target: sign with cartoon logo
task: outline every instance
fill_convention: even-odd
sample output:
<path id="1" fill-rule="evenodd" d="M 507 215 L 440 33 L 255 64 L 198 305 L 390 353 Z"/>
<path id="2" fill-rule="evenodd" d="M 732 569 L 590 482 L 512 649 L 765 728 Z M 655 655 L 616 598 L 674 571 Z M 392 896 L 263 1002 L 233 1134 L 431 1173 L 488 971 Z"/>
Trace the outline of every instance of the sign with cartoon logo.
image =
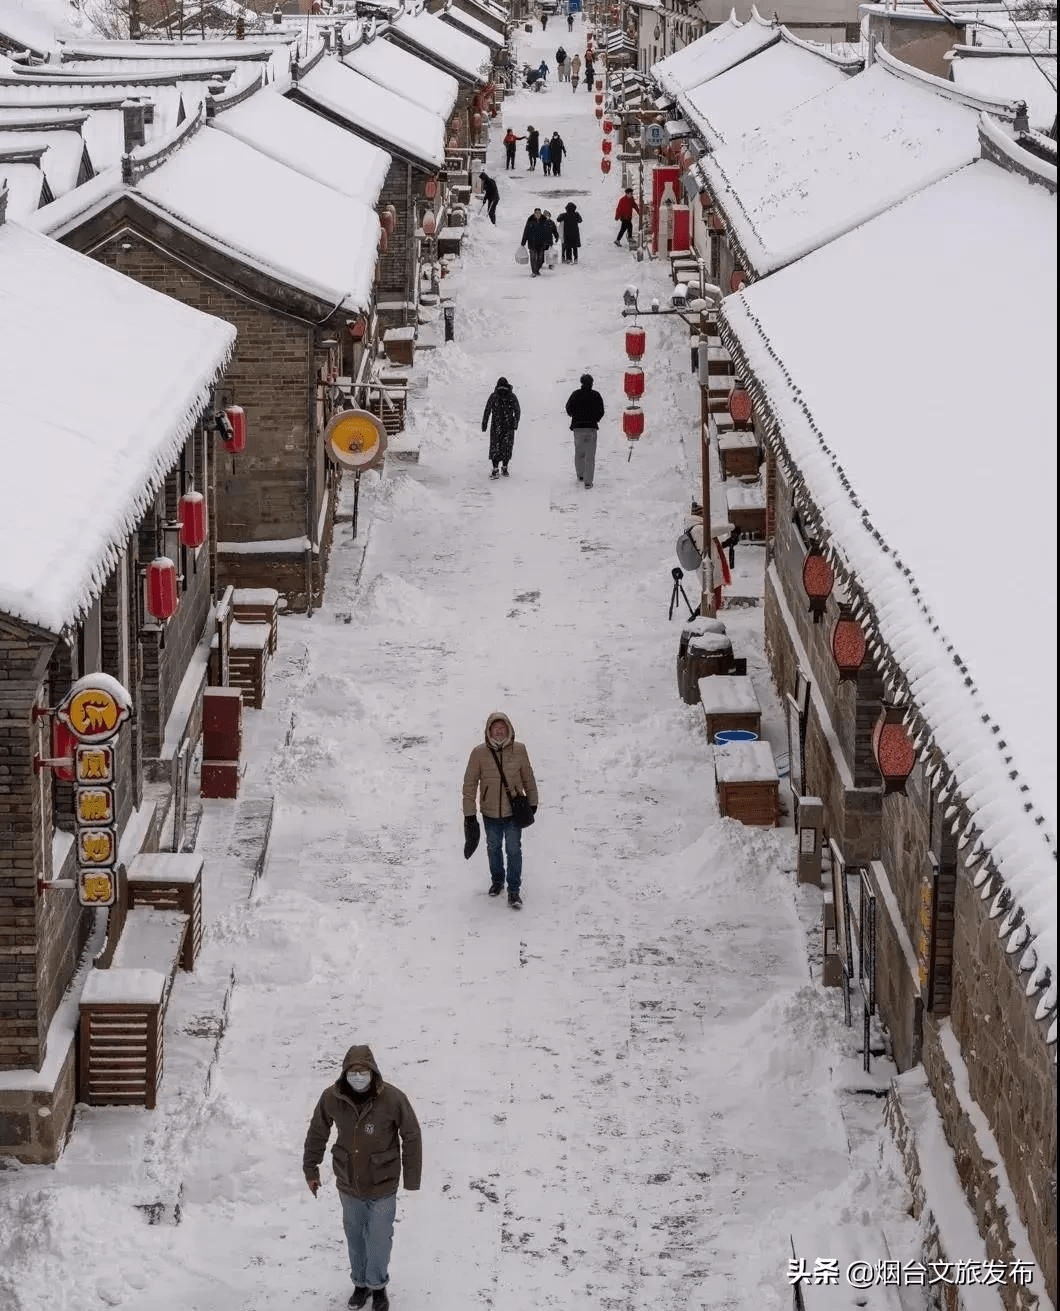
<path id="1" fill-rule="evenodd" d="M 81 743 L 103 743 L 114 738 L 131 712 L 131 698 L 123 686 L 115 679 L 101 673 L 94 673 L 76 681 L 56 711 L 58 718 Z"/>

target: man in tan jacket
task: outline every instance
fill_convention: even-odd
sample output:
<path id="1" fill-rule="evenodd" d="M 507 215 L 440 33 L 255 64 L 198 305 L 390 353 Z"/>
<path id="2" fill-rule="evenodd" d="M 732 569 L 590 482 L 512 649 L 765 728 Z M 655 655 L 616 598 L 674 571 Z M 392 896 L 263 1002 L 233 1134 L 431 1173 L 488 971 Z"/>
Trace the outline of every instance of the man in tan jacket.
<path id="1" fill-rule="evenodd" d="M 465 854 L 470 855 L 478 841 L 477 808 L 482 810 L 491 880 L 489 895 L 497 896 L 503 891 L 507 878 L 508 904 L 514 909 L 521 909 L 521 830 L 512 817 L 509 795 L 526 797 L 532 810 L 536 812 L 538 801 L 537 785 L 525 746 L 516 740 L 511 722 L 503 712 L 493 712 L 486 721 L 485 740 L 471 751 L 464 777 L 462 797 L 466 839 Z"/>
<path id="2" fill-rule="evenodd" d="M 407 1192 L 420 1189 L 422 1160 L 420 1129 L 409 1100 L 403 1092 L 383 1080 L 369 1045 L 353 1045 L 346 1053 L 339 1078 L 322 1093 L 311 1119 L 304 1144 L 303 1169 L 308 1187 L 315 1197 L 320 1186 L 319 1169 L 333 1126 L 337 1135 L 332 1151 L 333 1170 L 340 1197 L 354 1288 L 349 1307 L 364 1308 L 371 1293 L 373 1311 L 387 1311 L 390 1305 L 387 1290 L 398 1184 L 402 1174 Z"/>

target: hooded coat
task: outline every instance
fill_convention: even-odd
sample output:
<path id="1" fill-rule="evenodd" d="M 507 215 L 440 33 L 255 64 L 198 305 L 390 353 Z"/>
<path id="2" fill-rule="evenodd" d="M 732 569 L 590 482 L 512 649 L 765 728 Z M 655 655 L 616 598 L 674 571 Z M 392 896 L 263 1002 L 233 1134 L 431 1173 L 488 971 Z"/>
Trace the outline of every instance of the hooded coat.
<path id="1" fill-rule="evenodd" d="M 526 152 L 531 159 L 536 159 L 538 155 L 540 139 L 539 133 L 536 129 L 528 128 L 526 139 Z"/>
<path id="2" fill-rule="evenodd" d="M 558 221 L 562 231 L 562 241 L 565 248 L 577 248 L 581 246 L 579 229 L 582 219 L 572 201 L 568 203 L 567 207 L 559 214 Z"/>
<path id="3" fill-rule="evenodd" d="M 525 746 L 516 740 L 510 719 L 501 712 L 494 712 L 487 717 L 483 741 L 471 751 L 463 780 L 462 803 L 465 818 L 474 816 L 478 807 L 485 818 L 504 819 L 511 817 L 511 807 L 501 779 L 501 768 L 512 795 L 525 795 L 533 808 L 538 806 L 537 785 Z M 488 727 L 497 720 L 503 721 L 507 727 L 507 737 L 499 746 L 490 742 Z"/>
<path id="4" fill-rule="evenodd" d="M 580 57 L 576 52 L 572 57 L 570 62 L 572 77 L 576 80 L 579 78 L 582 62 Z"/>
<path id="5" fill-rule="evenodd" d="M 555 132 L 550 140 L 550 158 L 553 164 L 561 163 L 563 157 L 567 152 L 566 146 L 558 132 Z"/>
<path id="6" fill-rule="evenodd" d="M 396 1193 L 402 1176 L 405 1190 L 414 1191 L 420 1189 L 422 1162 L 420 1127 L 406 1094 L 383 1080 L 369 1045 L 354 1045 L 345 1053 L 339 1078 L 323 1092 L 312 1115 L 304 1144 L 303 1169 L 307 1181 L 319 1180 L 319 1169 L 333 1126 L 336 1131 L 336 1141 L 332 1149 L 332 1165 L 339 1192 L 364 1200 L 388 1197 Z M 357 1097 L 346 1083 L 345 1073 L 356 1064 L 368 1065 L 373 1075 L 367 1096 Z"/>
<path id="7" fill-rule="evenodd" d="M 489 459 L 495 464 L 509 462 L 513 449 L 515 433 L 521 418 L 520 405 L 507 379 L 502 377 L 498 381 L 493 392 L 487 400 L 482 419 L 482 432 L 486 431 L 488 423 L 490 436 Z"/>

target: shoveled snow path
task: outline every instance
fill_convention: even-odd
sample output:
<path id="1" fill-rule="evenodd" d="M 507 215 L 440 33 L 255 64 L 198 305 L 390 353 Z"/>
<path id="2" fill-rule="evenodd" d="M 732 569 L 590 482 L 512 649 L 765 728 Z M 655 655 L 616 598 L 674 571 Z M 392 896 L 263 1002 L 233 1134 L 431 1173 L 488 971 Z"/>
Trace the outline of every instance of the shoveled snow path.
<path id="1" fill-rule="evenodd" d="M 120 1306 L 155 1311 L 288 1311 L 343 1306 L 349 1290 L 338 1205 L 331 1179 L 315 1202 L 300 1179 L 301 1144 L 310 1111 L 349 1042 L 369 1041 L 386 1075 L 410 1095 L 424 1125 L 424 1188 L 401 1196 L 392 1270 L 393 1311 L 683 1308 L 786 1309 L 788 1233 L 805 1233 L 810 1211 L 843 1250 L 881 1258 L 876 1225 L 904 1203 L 873 1142 L 849 1152 L 835 1085 L 848 1059 L 837 1043 L 835 998 L 811 983 L 793 886 L 791 830 L 761 831 L 718 820 L 701 718 L 674 695 L 677 624 L 665 622 L 673 544 L 696 479 L 681 444 L 697 408 L 680 321 L 657 321 L 651 328 L 647 433 L 629 463 L 621 434 L 621 287 L 634 276 L 664 292 L 663 276 L 611 247 L 615 181 L 601 182 L 590 96 L 560 86 L 506 106 L 503 125 L 560 128 L 572 152 L 563 178 L 503 174 L 498 130 L 489 160 L 503 187 L 498 229 L 475 217 L 458 281 L 457 342 L 419 360 L 430 380 L 414 409 L 423 462 L 364 482 L 360 539 L 339 525 L 324 611 L 285 621 L 265 712 L 253 718 L 249 788 L 278 794 L 269 865 L 249 901 L 214 902 L 203 959 L 204 977 L 236 973 L 228 1023 L 208 1097 L 163 1097 L 151 1137 L 168 1180 L 183 1182 L 181 1224 L 151 1228 L 130 1217 L 128 1190 L 48 1189 L 48 1231 L 36 1220 L 18 1310 Z M 466 756 L 493 708 L 508 710 L 538 772 L 542 810 L 525 839 L 524 911 L 488 898 L 484 849 L 465 864 L 458 792 Z M 526 213 L 539 195 L 556 213 L 571 193 L 585 218 L 583 263 L 533 279 L 511 259 Z M 594 489 L 576 484 L 563 402 L 588 365 L 608 405 Z M 524 409 L 510 479 L 490 483 L 480 409 L 500 372 L 511 378 Z M 732 620 L 766 706 L 775 710 L 761 658 L 760 618 L 751 611 Z M 33 1300 L 50 1262 L 70 1281 L 69 1293 Z M 528 53 L 579 48 L 554 22 Z M 83 1145 L 122 1115 L 89 1111 L 77 1129 Z M 113 1242 L 95 1247 L 84 1230 L 94 1210 Z"/>

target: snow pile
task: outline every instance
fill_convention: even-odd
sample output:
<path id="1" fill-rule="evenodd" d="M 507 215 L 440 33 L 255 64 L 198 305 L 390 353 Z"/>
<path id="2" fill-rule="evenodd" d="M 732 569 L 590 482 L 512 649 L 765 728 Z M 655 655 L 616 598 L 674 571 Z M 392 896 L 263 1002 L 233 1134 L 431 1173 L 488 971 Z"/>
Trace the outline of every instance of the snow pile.
<path id="1" fill-rule="evenodd" d="M 208 400 L 213 381 L 226 362 L 236 334 L 233 327 L 149 289 L 36 233 L 9 222 L 0 227 L 0 427 L 6 451 L 6 473 L 0 492 L 0 610 L 56 633 L 86 609 L 102 586 Z M 64 328 L 78 344 L 57 375 L 52 357 L 38 347 L 54 326 L 55 305 L 62 302 Z"/>

